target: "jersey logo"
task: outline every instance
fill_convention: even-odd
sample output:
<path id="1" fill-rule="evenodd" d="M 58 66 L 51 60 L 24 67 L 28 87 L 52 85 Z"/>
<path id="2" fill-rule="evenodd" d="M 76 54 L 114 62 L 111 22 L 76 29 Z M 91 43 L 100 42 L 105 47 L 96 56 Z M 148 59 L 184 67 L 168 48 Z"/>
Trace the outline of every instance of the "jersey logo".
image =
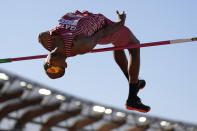
<path id="1" fill-rule="evenodd" d="M 77 26 L 79 20 L 69 20 L 61 19 L 57 21 L 61 24 L 70 25 Z"/>

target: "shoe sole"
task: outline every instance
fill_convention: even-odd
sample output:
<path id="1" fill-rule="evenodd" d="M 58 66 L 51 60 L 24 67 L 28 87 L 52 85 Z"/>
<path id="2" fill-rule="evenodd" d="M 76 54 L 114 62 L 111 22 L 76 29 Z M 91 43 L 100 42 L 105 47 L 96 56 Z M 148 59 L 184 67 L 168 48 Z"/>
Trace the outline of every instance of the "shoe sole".
<path id="1" fill-rule="evenodd" d="M 147 111 L 139 109 L 138 109 L 131 107 L 130 107 L 126 105 L 126 109 L 131 110 L 140 111 L 138 112 L 146 113 L 150 111 L 152 109 L 150 109 Z"/>

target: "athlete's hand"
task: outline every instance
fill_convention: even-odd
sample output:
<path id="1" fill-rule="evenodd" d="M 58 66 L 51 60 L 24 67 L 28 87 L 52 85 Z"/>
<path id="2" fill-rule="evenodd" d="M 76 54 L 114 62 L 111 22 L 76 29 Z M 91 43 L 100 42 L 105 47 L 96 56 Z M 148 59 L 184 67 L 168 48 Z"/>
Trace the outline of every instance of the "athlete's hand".
<path id="1" fill-rule="evenodd" d="M 125 23 L 126 15 L 124 11 L 123 12 L 121 15 L 118 10 L 116 12 L 118 16 L 119 21 L 123 26 Z"/>

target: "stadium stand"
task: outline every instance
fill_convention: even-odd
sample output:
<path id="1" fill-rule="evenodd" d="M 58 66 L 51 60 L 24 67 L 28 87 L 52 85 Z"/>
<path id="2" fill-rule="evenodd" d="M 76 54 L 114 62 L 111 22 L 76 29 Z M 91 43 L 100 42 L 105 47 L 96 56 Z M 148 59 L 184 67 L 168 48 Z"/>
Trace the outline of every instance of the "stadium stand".
<path id="1" fill-rule="evenodd" d="M 143 115 L 137 113 L 129 112 L 115 108 L 109 106 L 96 103 L 86 100 L 61 92 L 49 88 L 43 85 L 29 80 L 13 74 L 3 70 L 0 70 L 0 131 L 197 131 L 197 125 L 183 122 L 170 120 L 157 117 Z"/>

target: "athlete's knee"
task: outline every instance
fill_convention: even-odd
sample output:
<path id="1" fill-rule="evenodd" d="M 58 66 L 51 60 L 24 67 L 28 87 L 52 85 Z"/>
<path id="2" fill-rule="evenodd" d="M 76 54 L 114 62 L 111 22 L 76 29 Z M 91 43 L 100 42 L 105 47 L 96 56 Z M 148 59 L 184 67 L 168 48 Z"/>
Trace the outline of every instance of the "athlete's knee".
<path id="1" fill-rule="evenodd" d="M 136 55 L 136 56 L 140 55 L 140 48 L 135 48 L 131 49 L 128 49 L 130 54 L 131 53 L 133 54 L 131 55 Z M 129 45 L 139 45 L 140 43 L 140 42 L 136 37 L 135 39 L 131 39 L 128 44 Z"/>

